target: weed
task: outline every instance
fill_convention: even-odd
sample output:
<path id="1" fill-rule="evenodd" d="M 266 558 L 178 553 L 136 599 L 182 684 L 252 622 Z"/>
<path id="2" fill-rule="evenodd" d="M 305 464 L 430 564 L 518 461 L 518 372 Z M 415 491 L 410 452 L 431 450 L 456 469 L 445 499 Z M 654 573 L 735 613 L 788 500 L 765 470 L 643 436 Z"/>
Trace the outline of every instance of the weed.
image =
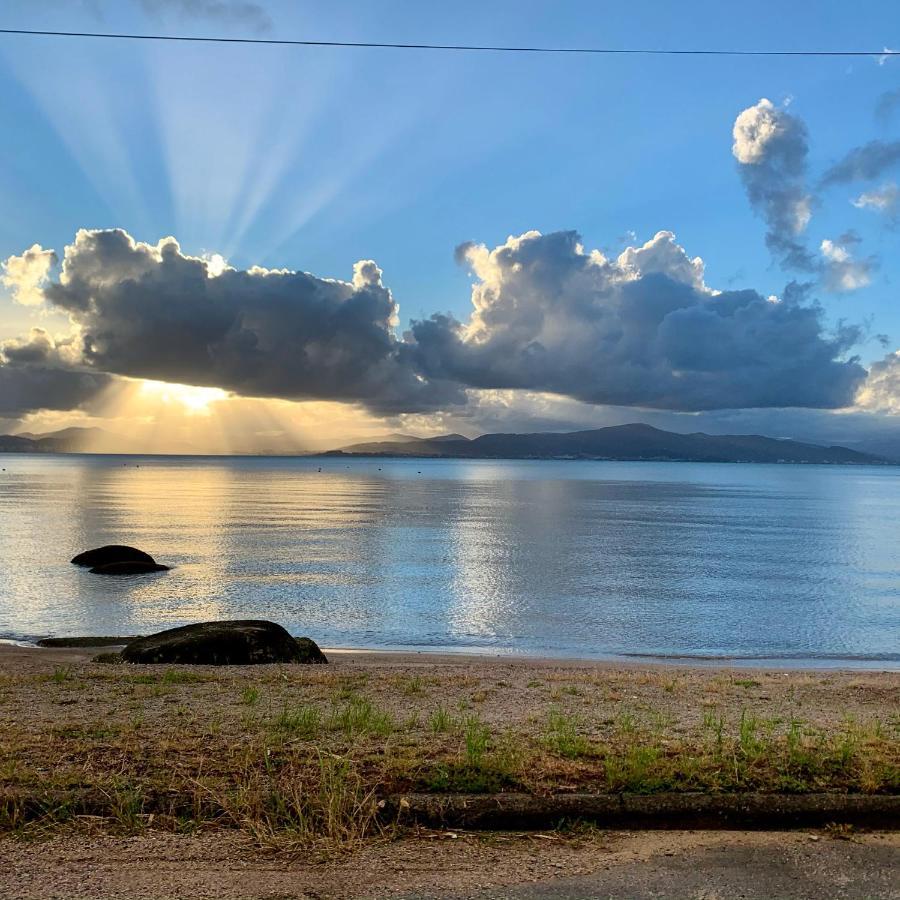
<path id="1" fill-rule="evenodd" d="M 431 731 L 436 734 L 449 732 L 456 727 L 457 721 L 448 710 L 442 705 L 437 708 L 432 714 L 429 721 Z"/>
<path id="2" fill-rule="evenodd" d="M 577 723 L 575 719 L 562 713 L 558 710 L 551 710 L 544 739 L 545 744 L 551 751 L 562 757 L 573 759 L 588 755 L 590 751 L 590 744 L 588 740 L 577 732 Z"/>
<path id="3" fill-rule="evenodd" d="M 310 705 L 303 705 L 292 709 L 284 709 L 274 720 L 273 727 L 276 731 L 288 734 L 301 739 L 308 740 L 317 736 L 321 729 L 321 714 L 318 707 Z"/>
<path id="4" fill-rule="evenodd" d="M 252 685 L 248 685 L 243 691 L 241 696 L 243 704 L 253 707 L 258 703 L 260 695 L 259 689 Z"/>

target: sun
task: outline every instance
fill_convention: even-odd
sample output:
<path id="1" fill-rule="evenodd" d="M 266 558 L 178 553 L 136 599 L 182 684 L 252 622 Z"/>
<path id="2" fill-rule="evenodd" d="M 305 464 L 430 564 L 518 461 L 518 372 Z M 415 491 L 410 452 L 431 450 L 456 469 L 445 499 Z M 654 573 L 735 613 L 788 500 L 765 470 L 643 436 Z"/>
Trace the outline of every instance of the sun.
<path id="1" fill-rule="evenodd" d="M 190 413 L 204 415 L 209 413 L 209 408 L 212 403 L 228 398 L 227 392 L 217 388 L 200 387 L 157 381 L 145 380 L 141 382 L 140 393 L 141 398 L 167 405 L 178 406 Z"/>

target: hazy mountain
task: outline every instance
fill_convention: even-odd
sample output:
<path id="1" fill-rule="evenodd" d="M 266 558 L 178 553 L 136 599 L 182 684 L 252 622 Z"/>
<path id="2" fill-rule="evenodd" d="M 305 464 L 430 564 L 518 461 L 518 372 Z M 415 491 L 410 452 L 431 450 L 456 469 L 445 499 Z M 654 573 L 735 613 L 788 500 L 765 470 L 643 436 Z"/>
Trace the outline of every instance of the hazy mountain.
<path id="1" fill-rule="evenodd" d="M 828 447 L 755 435 L 710 435 L 703 433 L 681 434 L 664 431 L 644 424 L 630 424 L 593 430 L 565 433 L 489 434 L 470 440 L 456 440 L 451 436 L 444 440 L 419 439 L 406 442 L 379 442 L 353 445 L 335 453 L 427 457 L 492 458 L 562 458 L 701 461 L 708 462 L 769 462 L 879 464 L 885 462 L 883 458 L 842 447 Z"/>
<path id="2" fill-rule="evenodd" d="M 89 452 L 129 453 L 140 451 L 135 442 L 128 438 L 94 427 L 71 427 L 48 433 L 23 432 L 15 435 L 0 436 L 0 452 L 45 452 L 66 453 Z"/>
<path id="3" fill-rule="evenodd" d="M 407 435 L 392 435 L 382 436 L 371 440 L 353 443 L 339 449 L 344 452 L 362 454 L 380 454 L 385 453 L 395 455 L 442 455 L 438 453 L 411 453 L 396 454 L 392 448 L 399 447 L 413 447 L 420 448 L 426 445 L 465 443 L 471 440 L 462 435 L 454 433 L 427 438 L 423 438 Z"/>

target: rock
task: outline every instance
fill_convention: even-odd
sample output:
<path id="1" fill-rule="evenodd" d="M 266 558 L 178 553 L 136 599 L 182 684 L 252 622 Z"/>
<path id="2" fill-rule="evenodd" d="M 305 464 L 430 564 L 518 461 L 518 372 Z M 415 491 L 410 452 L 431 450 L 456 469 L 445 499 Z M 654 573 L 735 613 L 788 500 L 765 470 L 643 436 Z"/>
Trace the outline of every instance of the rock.
<path id="1" fill-rule="evenodd" d="M 327 658 L 316 643 L 311 638 L 305 637 L 297 637 L 296 640 L 302 657 L 299 661 L 305 664 L 328 664 Z"/>
<path id="2" fill-rule="evenodd" d="M 73 564 L 86 567 L 95 567 L 114 563 L 138 561 L 146 563 L 155 564 L 155 560 L 148 554 L 136 548 L 124 545 L 108 545 L 78 554 L 71 560 Z"/>
<path id="3" fill-rule="evenodd" d="M 129 576 L 145 574 L 155 572 L 168 571 L 170 567 L 152 562 L 136 561 L 127 561 L 117 562 L 96 566 L 90 569 L 90 573 L 117 576 Z"/>
<path id="4" fill-rule="evenodd" d="M 139 635 L 131 636 L 87 636 L 43 638 L 37 641 L 37 646 L 48 648 L 96 648 L 110 646 L 123 646 L 137 639 Z"/>
<path id="5" fill-rule="evenodd" d="M 239 620 L 200 623 L 167 630 L 132 642 L 123 649 L 122 656 L 127 662 L 139 663 L 237 665 L 304 662 L 303 655 L 297 641 L 281 626 L 265 620 Z"/>

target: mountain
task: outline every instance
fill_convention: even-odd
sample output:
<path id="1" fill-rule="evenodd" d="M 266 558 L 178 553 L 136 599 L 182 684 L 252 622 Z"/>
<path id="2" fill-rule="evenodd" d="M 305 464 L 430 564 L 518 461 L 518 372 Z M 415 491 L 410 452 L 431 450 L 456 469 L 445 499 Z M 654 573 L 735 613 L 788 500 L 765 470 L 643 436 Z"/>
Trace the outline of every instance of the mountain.
<path id="1" fill-rule="evenodd" d="M 95 452 L 137 452 L 133 442 L 129 439 L 95 427 L 72 427 L 49 433 L 37 433 L 25 432 L 14 435 L 0 435 L 0 452 L 39 452 L 62 453 Z"/>
<path id="2" fill-rule="evenodd" d="M 448 434 L 429 438 L 422 438 L 406 435 L 389 435 L 377 438 L 373 440 L 356 443 L 340 448 L 338 452 L 371 455 L 417 455 L 421 456 L 446 455 L 439 452 L 404 452 L 398 453 L 394 448 L 401 447 L 425 449 L 430 448 L 434 445 L 447 444 L 453 445 L 467 443 L 471 440 L 460 434 Z"/>
<path id="3" fill-rule="evenodd" d="M 470 440 L 455 440 L 452 435 L 445 440 L 418 439 L 404 442 L 380 442 L 353 445 L 331 453 L 338 454 L 465 458 L 550 459 L 554 458 L 723 462 L 885 464 L 884 458 L 842 447 L 828 447 L 755 435 L 710 435 L 703 433 L 681 434 L 664 431 L 644 424 L 630 424 L 593 430 L 564 433 L 488 434 Z"/>

